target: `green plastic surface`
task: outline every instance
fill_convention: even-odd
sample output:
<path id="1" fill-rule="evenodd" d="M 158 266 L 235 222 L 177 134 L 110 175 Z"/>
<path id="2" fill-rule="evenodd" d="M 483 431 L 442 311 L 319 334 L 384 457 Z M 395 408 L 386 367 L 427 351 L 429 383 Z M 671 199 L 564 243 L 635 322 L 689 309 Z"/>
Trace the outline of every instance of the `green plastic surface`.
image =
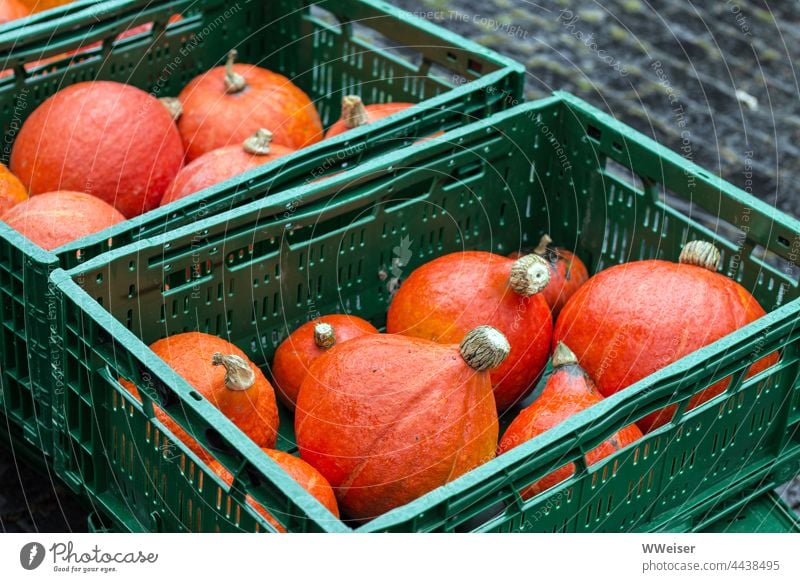
<path id="1" fill-rule="evenodd" d="M 311 3 L 306 0 L 244 1 L 233 3 L 221 0 L 113 0 L 104 2 L 78 2 L 59 9 L 60 18 L 35 19 L 26 26 L 0 29 L 0 119 L 5 136 L 0 161 L 8 163 L 12 141 L 24 119 L 43 101 L 64 86 L 93 79 L 114 80 L 135 85 L 157 96 L 174 96 L 196 75 L 222 62 L 230 48 L 237 48 L 240 61 L 258 64 L 287 75 L 313 98 L 327 127 L 338 118 L 340 97 L 346 93 L 360 93 L 367 102 L 404 101 L 420 103 L 416 108 L 319 143 L 218 187 L 207 190 L 47 253 L 35 249 L 14 232 L 0 225 L 0 296 L 5 324 L 0 346 L 3 357 L 0 403 L 33 446 L 50 454 L 52 450 L 51 394 L 61 389 L 50 381 L 48 350 L 62 345 L 59 334 L 51 330 L 52 303 L 48 298 L 48 277 L 55 266 L 72 267 L 115 247 L 164 233 L 289 187 L 351 167 L 443 129 L 450 129 L 500 110 L 519 100 L 522 89 L 522 66 L 378 0 L 340 0 Z M 121 32 L 152 22 L 152 29 L 120 40 Z M 168 24 L 169 17 L 180 12 L 181 21 Z M 62 56 L 81 47 L 85 50 L 71 56 Z M 44 58 L 56 59 L 46 64 L 36 64 Z"/>
<path id="2" fill-rule="evenodd" d="M 124 512 L 106 511 L 127 528 L 154 530 L 257 529 L 267 524 L 246 510 L 231 525 L 217 500 L 228 488 L 211 491 L 198 480 L 210 478 L 187 450 L 162 431 L 150 408 L 155 400 L 240 478 L 233 492 L 247 491 L 284 519 L 289 530 L 426 531 L 663 531 L 705 520 L 722 501 L 769 479 L 780 484 L 796 475 L 800 466 L 800 407 L 797 255 L 800 248 L 800 224 L 570 95 L 559 93 L 550 98 L 526 104 L 363 165 L 346 174 L 284 192 L 156 238 L 115 250 L 66 273 L 59 270 L 52 277 L 64 323 L 65 358 L 52 364 L 63 371 L 65 389 L 56 402 L 53 419 L 61 426 L 57 472 L 106 505 L 126 506 Z M 382 326 L 393 286 L 416 267 L 437 256 L 466 248 L 506 253 L 535 243 L 545 231 L 561 246 L 575 250 L 593 272 L 619 262 L 658 257 L 676 261 L 683 243 L 695 237 L 715 242 L 723 255 L 723 271 L 753 292 L 769 314 L 754 323 L 686 357 L 445 486 L 360 526 L 335 520 L 304 492 L 297 495 L 256 447 L 150 352 L 146 345 L 166 335 L 197 329 L 230 339 L 266 370 L 280 339 L 317 313 L 354 312 Z M 679 404 L 672 422 L 598 464 L 586 467 L 583 455 L 634 420 L 674 402 Z M 576 463 L 577 475 L 528 501 L 522 501 L 517 492 L 567 461 Z M 732 378 L 726 393 L 686 413 L 688 398 L 724 378 Z M 774 367 L 745 380 L 746 369 L 756 360 L 777 350 L 781 357 Z M 120 376 L 135 382 L 146 399 L 143 407 L 131 400 L 116 380 Z M 294 450 L 291 420 L 284 414 L 279 448 Z M 166 460 L 159 446 L 168 448 L 174 458 Z M 189 499 L 196 514 L 185 514 Z"/>
<path id="3" fill-rule="evenodd" d="M 757 497 L 753 500 L 748 502 L 741 508 L 727 512 L 712 523 L 700 530 L 705 533 L 800 533 L 800 517 L 790 508 L 773 492 L 768 492 Z"/>

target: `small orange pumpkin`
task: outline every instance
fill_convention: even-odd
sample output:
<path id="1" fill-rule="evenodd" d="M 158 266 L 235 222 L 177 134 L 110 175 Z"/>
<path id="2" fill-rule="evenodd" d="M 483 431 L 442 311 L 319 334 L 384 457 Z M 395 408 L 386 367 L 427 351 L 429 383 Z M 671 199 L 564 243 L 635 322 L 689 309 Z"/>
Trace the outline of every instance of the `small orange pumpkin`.
<path id="1" fill-rule="evenodd" d="M 325 136 L 327 138 L 333 137 L 354 128 L 359 127 L 413 107 L 414 103 L 381 103 L 365 105 L 360 97 L 356 95 L 347 95 L 342 98 L 340 119 L 329 128 Z"/>
<path id="2" fill-rule="evenodd" d="M 4 164 L 0 163 L 0 218 L 13 206 L 28 199 L 28 192 L 22 183 Z"/>

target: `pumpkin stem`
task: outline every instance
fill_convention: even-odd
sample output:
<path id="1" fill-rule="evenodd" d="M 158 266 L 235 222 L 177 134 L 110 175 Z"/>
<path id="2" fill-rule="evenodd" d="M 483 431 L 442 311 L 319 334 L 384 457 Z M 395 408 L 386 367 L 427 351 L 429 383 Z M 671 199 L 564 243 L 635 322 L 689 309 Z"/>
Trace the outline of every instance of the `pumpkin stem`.
<path id="1" fill-rule="evenodd" d="M 179 99 L 174 97 L 162 97 L 158 99 L 165 108 L 167 109 L 174 121 L 177 121 L 183 113 L 182 105 Z"/>
<path id="2" fill-rule="evenodd" d="M 712 243 L 705 241 L 696 241 L 688 241 L 682 250 L 679 259 L 679 264 L 689 264 L 699 266 L 707 269 L 715 273 L 719 268 L 721 260 L 721 255 L 718 249 Z"/>
<path id="3" fill-rule="evenodd" d="M 235 355 L 224 355 L 219 352 L 212 354 L 212 365 L 216 366 L 220 365 L 224 366 L 226 371 L 225 382 L 227 388 L 231 390 L 240 391 L 248 390 L 254 385 L 256 377 L 254 372 L 248 362 L 239 356 Z"/>
<path id="4" fill-rule="evenodd" d="M 536 294 L 542 291 L 550 282 L 550 270 L 546 260 L 538 254 L 533 253 L 521 257 L 515 261 L 511 268 L 511 272 L 509 282 L 513 290 L 518 294 L 528 297 Z"/>
<path id="5" fill-rule="evenodd" d="M 507 357 L 511 349 L 507 339 L 499 330 L 491 326 L 483 325 L 475 328 L 466 334 L 460 345 L 460 351 L 463 358 L 469 366 L 478 371 L 490 370 L 500 365 Z"/>
<path id="6" fill-rule="evenodd" d="M 552 366 L 554 369 L 568 365 L 577 365 L 578 361 L 576 355 L 562 342 L 558 342 L 552 357 Z"/>
<path id="7" fill-rule="evenodd" d="M 321 322 L 314 326 L 314 339 L 317 346 L 322 349 L 328 349 L 334 346 L 336 342 L 335 332 L 333 326 L 327 323 Z"/>
<path id="8" fill-rule="evenodd" d="M 239 52 L 235 49 L 231 49 L 228 54 L 225 66 L 225 76 L 224 80 L 226 93 L 237 93 L 243 90 L 247 87 L 247 83 L 245 79 L 241 74 L 237 73 L 233 69 L 234 62 Z"/>
<path id="9" fill-rule="evenodd" d="M 347 95 L 342 98 L 342 110 L 341 115 L 344 125 L 347 129 L 351 129 L 359 127 L 368 123 L 368 114 L 362 99 L 356 95 Z"/>
<path id="10" fill-rule="evenodd" d="M 273 135 L 268 129 L 260 128 L 251 136 L 244 141 L 242 145 L 245 152 L 254 155 L 268 155 L 270 152 L 270 144 L 273 138 Z"/>
<path id="11" fill-rule="evenodd" d="M 540 239 L 537 247 L 532 252 L 538 255 L 543 256 L 547 255 L 549 245 L 553 242 L 549 234 L 545 233 Z"/>

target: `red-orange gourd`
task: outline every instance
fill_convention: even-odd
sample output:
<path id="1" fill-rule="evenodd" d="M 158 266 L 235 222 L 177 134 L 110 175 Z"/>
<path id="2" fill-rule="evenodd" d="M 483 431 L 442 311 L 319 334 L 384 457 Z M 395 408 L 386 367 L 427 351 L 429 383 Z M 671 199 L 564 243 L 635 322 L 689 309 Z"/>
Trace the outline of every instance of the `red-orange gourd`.
<path id="1" fill-rule="evenodd" d="M 306 462 L 299 458 L 284 452 L 267 448 L 262 448 L 263 452 L 282 468 L 290 477 L 296 481 L 323 505 L 335 516 L 339 518 L 339 510 L 333 490 L 328 482 L 319 472 Z M 264 507 L 248 494 L 245 500 L 281 532 L 285 530 Z M 231 485 L 234 477 L 217 461 L 215 460 L 209 463 L 209 468 L 217 474 L 226 484 Z"/>
<path id="2" fill-rule="evenodd" d="M 388 310 L 387 331 L 431 340 L 442 343 L 455 343 L 469 330 L 479 325 L 493 325 L 505 335 L 511 346 L 511 353 L 504 363 L 491 373 L 498 410 L 505 410 L 530 392 L 546 365 L 549 356 L 552 331 L 552 318 L 550 310 L 540 292 L 549 282 L 549 269 L 544 259 L 534 254 L 515 260 L 486 252 L 471 251 L 446 255 L 417 268 L 400 287 Z"/>
<path id="3" fill-rule="evenodd" d="M 0 162 L 0 220 L 4 213 L 14 206 L 28 199 L 28 193 L 21 181 L 4 165 Z"/>
<path id="4" fill-rule="evenodd" d="M 365 105 L 359 96 L 353 95 L 348 95 L 342 98 L 342 104 L 341 117 L 328 130 L 325 137 L 329 138 L 345 132 L 351 129 L 365 125 L 407 109 L 415 105 L 411 103 L 381 103 Z"/>
<path id="5" fill-rule="evenodd" d="M 333 487 L 342 513 L 356 520 L 367 520 L 406 503 L 456 478 L 494 457 L 498 435 L 498 419 L 487 370 L 497 365 L 508 353 L 508 343 L 497 330 L 484 326 L 469 332 L 460 346 L 437 344 L 426 340 L 396 335 L 367 334 L 337 345 L 316 360 L 302 385 L 297 402 L 295 430 L 301 457 L 321 472 Z"/>
<path id="6" fill-rule="evenodd" d="M 565 249 L 551 246 L 552 240 L 546 233 L 541 238 L 538 246 L 532 251 L 546 259 L 550 268 L 550 281 L 546 288 L 542 291 L 542 295 L 550 306 L 554 319 L 558 316 L 561 310 L 568 300 L 589 278 L 589 274 L 585 265 L 577 255 Z M 527 253 L 517 251 L 510 254 L 508 258 L 517 259 Z"/>
<path id="7" fill-rule="evenodd" d="M 555 328 L 554 341 L 566 343 L 575 353 L 581 365 L 594 380 L 603 395 L 608 396 L 627 387 L 658 370 L 763 316 L 765 312 L 752 295 L 735 281 L 717 272 L 720 259 L 719 251 L 710 243 L 691 241 L 684 247 L 679 263 L 656 260 L 638 261 L 614 266 L 594 276 L 576 292 L 561 312 Z M 673 405 L 651 414 L 636 423 L 645 433 L 671 420 L 676 407 Z M 730 381 L 726 379 L 693 396 L 687 405 L 689 410 L 723 392 Z M 754 374 L 777 362 L 777 354 L 770 354 L 752 364 L 749 374 Z"/>
<path id="8" fill-rule="evenodd" d="M 497 454 L 500 455 L 556 426 L 571 416 L 601 401 L 602 397 L 592 381 L 578 364 L 575 356 L 563 343 L 559 343 L 554 353 L 552 362 L 553 371 L 539 397 L 513 420 L 500 441 Z M 644 436 L 634 423 L 613 435 L 597 447 L 586 454 L 587 465 L 591 465 L 634 442 Z M 527 499 L 558 484 L 575 473 L 574 463 L 569 463 L 547 475 L 520 492 L 523 499 Z"/>
<path id="9" fill-rule="evenodd" d="M 25 121 L 14 144 L 9 166 L 30 191 L 31 195 L 58 190 L 84 191 L 108 202 L 129 218 L 156 207 L 167 188 L 183 164 L 183 151 L 179 134 L 169 113 L 157 99 L 140 89 L 119 83 L 106 81 L 94 81 L 75 84 L 60 91 L 46 100 Z"/>
<path id="10" fill-rule="evenodd" d="M 171 367 L 205 398 L 223 413 L 260 447 L 275 448 L 279 421 L 274 390 L 261 371 L 238 347 L 218 337 L 198 332 L 186 332 L 158 340 L 150 346 L 151 350 Z M 210 458 L 207 452 L 160 408 L 155 406 L 157 418 L 178 438 L 188 445 L 200 458 L 206 460 Z M 132 383 L 121 379 L 122 384 L 138 398 L 138 392 Z"/>
<path id="11" fill-rule="evenodd" d="M 217 67 L 193 79 L 178 96 L 184 110 L 177 123 L 185 146 L 187 159 L 191 161 L 205 153 L 224 146 L 241 143 L 260 128 L 267 128 L 273 135 L 276 143 L 296 150 L 319 141 L 323 138 L 322 125 L 314 105 L 305 93 L 284 76 L 253 65 L 235 64 L 236 50 L 229 52 L 228 61 L 224 67 Z"/>
<path id="12" fill-rule="evenodd" d="M 13 206 L 0 218 L 10 226 L 41 247 L 47 250 L 53 250 L 67 243 L 102 230 L 125 220 L 124 216 L 112 206 L 100 199 L 85 193 L 66 191 L 56 191 L 35 196 Z"/>
<path id="13" fill-rule="evenodd" d="M 281 343 L 275 353 L 272 369 L 276 392 L 281 401 L 293 411 L 300 388 L 313 362 L 334 346 L 343 342 L 362 335 L 378 333 L 377 329 L 368 322 L 356 316 L 340 314 L 332 314 L 323 316 L 300 326 Z"/>
<path id="14" fill-rule="evenodd" d="M 30 10 L 19 0 L 0 0 L 0 24 L 4 24 L 13 20 L 27 16 L 30 14 Z"/>

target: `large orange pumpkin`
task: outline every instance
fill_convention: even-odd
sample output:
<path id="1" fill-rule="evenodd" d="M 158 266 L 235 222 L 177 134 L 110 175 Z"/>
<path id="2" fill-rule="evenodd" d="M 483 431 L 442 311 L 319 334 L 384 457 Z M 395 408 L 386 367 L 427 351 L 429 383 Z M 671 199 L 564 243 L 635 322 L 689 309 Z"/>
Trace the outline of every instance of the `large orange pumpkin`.
<path id="1" fill-rule="evenodd" d="M 262 451 L 281 467 L 288 475 L 296 481 L 330 511 L 334 516 L 339 517 L 339 510 L 333 490 L 328 482 L 319 472 L 306 462 L 299 458 L 284 452 L 263 447 Z M 280 531 L 285 530 L 264 507 L 248 494 L 245 500 Z M 217 474 L 226 484 L 231 485 L 233 481 L 233 476 L 219 462 L 214 460 L 209 464 L 209 468 Z"/>
<path id="2" fill-rule="evenodd" d="M 577 358 L 563 343 L 559 343 L 554 352 L 552 363 L 553 371 L 539 397 L 513 420 L 504 434 L 499 444 L 497 454 L 500 455 L 556 426 L 571 416 L 601 401 L 602 397 L 591 380 L 577 363 Z M 631 424 L 613 435 L 597 447 L 586 454 L 587 465 L 593 464 L 641 438 L 642 434 L 635 424 Z M 520 492 L 523 499 L 527 499 L 563 481 L 575 473 L 574 463 L 570 463 L 547 475 Z"/>
<path id="3" fill-rule="evenodd" d="M 28 199 L 28 193 L 21 181 L 4 165 L 0 162 L 0 218 L 13 206 Z"/>
<path id="4" fill-rule="evenodd" d="M 24 3 L 19 0 L 0 0 L 0 24 L 4 24 L 13 20 L 27 16 L 31 13 Z"/>
<path id="5" fill-rule="evenodd" d="M 621 390 L 673 362 L 727 335 L 764 315 L 765 311 L 751 294 L 736 282 L 718 272 L 720 253 L 709 243 L 692 241 L 685 246 L 679 263 L 656 260 L 638 261 L 614 266 L 596 275 L 580 288 L 563 309 L 555 327 L 554 342 L 564 342 L 575 352 L 581 365 L 594 380 L 603 395 L 608 396 Z M 645 433 L 664 424 L 673 417 L 675 405 L 651 414 L 636 423 Z M 724 380 L 690 398 L 687 410 L 695 407 L 724 391 L 730 380 Z M 777 354 L 771 354 L 752 364 L 750 376 L 777 362 Z"/>
<path id="6" fill-rule="evenodd" d="M 497 365 L 508 353 L 508 342 L 494 328 L 482 327 L 468 333 L 461 345 L 441 345 L 426 340 L 396 335 L 367 334 L 337 345 L 316 360 L 302 385 L 297 402 L 295 429 L 301 456 L 324 475 L 334 489 L 340 508 L 345 515 L 357 520 L 367 520 L 406 503 L 456 478 L 494 457 L 498 435 L 498 422 L 488 369 Z"/>
<path id="7" fill-rule="evenodd" d="M 294 410 L 299 390 L 313 362 L 337 344 L 368 333 L 378 333 L 377 329 L 368 322 L 356 316 L 341 314 L 332 314 L 323 316 L 300 326 L 282 342 L 275 352 L 272 369 L 277 395 L 288 408 Z"/>
<path id="8" fill-rule="evenodd" d="M 12 207 L 0 219 L 38 245 L 47 250 L 53 250 L 67 243 L 102 230 L 125 220 L 124 216 L 112 206 L 100 199 L 85 193 L 66 191 L 56 191 L 32 197 Z"/>
<path id="9" fill-rule="evenodd" d="M 22 3 L 29 8 L 31 12 L 36 13 L 73 2 L 75 0 L 21 0 Z"/>
<path id="10" fill-rule="evenodd" d="M 265 129 L 261 129 L 240 145 L 227 146 L 213 150 L 199 157 L 180 170 L 159 204 L 163 206 L 249 170 L 277 159 L 294 151 L 290 148 L 276 144 L 271 146 L 272 133 Z"/>
<path id="11" fill-rule="evenodd" d="M 348 95 L 342 98 L 340 119 L 329 128 L 325 136 L 327 138 L 335 136 L 357 127 L 371 123 L 414 106 L 414 103 L 378 103 L 365 106 L 360 97 L 356 95 Z"/>
<path id="12" fill-rule="evenodd" d="M 258 367 L 235 345 L 215 336 L 199 332 L 186 332 L 158 340 L 150 346 L 151 350 L 171 367 L 205 398 L 232 421 L 259 446 L 273 449 L 276 443 L 279 422 L 275 395 L 272 387 Z M 175 436 L 184 442 L 203 460 L 211 458 L 206 451 L 159 407 L 155 407 L 156 416 Z M 122 384 L 139 399 L 138 392 L 133 384 L 121 379 Z"/>
<path id="13" fill-rule="evenodd" d="M 32 195 L 63 189 L 86 192 L 108 202 L 129 218 L 156 207 L 167 188 L 183 164 L 183 152 L 179 134 L 169 113 L 157 99 L 137 88 L 119 83 L 106 81 L 93 81 L 72 85 L 53 95 L 35 110 L 23 124 L 12 150 L 10 168 L 28 188 Z"/>
<path id="14" fill-rule="evenodd" d="M 321 140 L 323 136 L 321 123 L 314 105 L 305 93 L 284 76 L 253 65 L 235 64 L 236 50 L 229 52 L 228 63 L 223 67 L 217 67 L 193 79 L 178 96 L 183 108 L 178 125 L 186 150 L 187 160 L 191 161 L 205 153 L 224 146 L 241 143 L 261 127 L 273 133 L 275 143 L 294 149 L 298 149 Z"/>
<path id="15" fill-rule="evenodd" d="M 530 392 L 544 369 L 549 356 L 552 331 L 552 318 L 550 310 L 540 292 L 549 282 L 549 269 L 543 258 L 533 254 L 514 260 L 487 252 L 470 251 L 446 255 L 417 268 L 401 286 L 388 309 L 387 332 L 419 337 L 442 343 L 455 343 L 469 330 L 479 325 L 493 325 L 506 336 L 511 346 L 511 353 L 504 363 L 491 373 L 498 410 L 505 410 Z"/>

